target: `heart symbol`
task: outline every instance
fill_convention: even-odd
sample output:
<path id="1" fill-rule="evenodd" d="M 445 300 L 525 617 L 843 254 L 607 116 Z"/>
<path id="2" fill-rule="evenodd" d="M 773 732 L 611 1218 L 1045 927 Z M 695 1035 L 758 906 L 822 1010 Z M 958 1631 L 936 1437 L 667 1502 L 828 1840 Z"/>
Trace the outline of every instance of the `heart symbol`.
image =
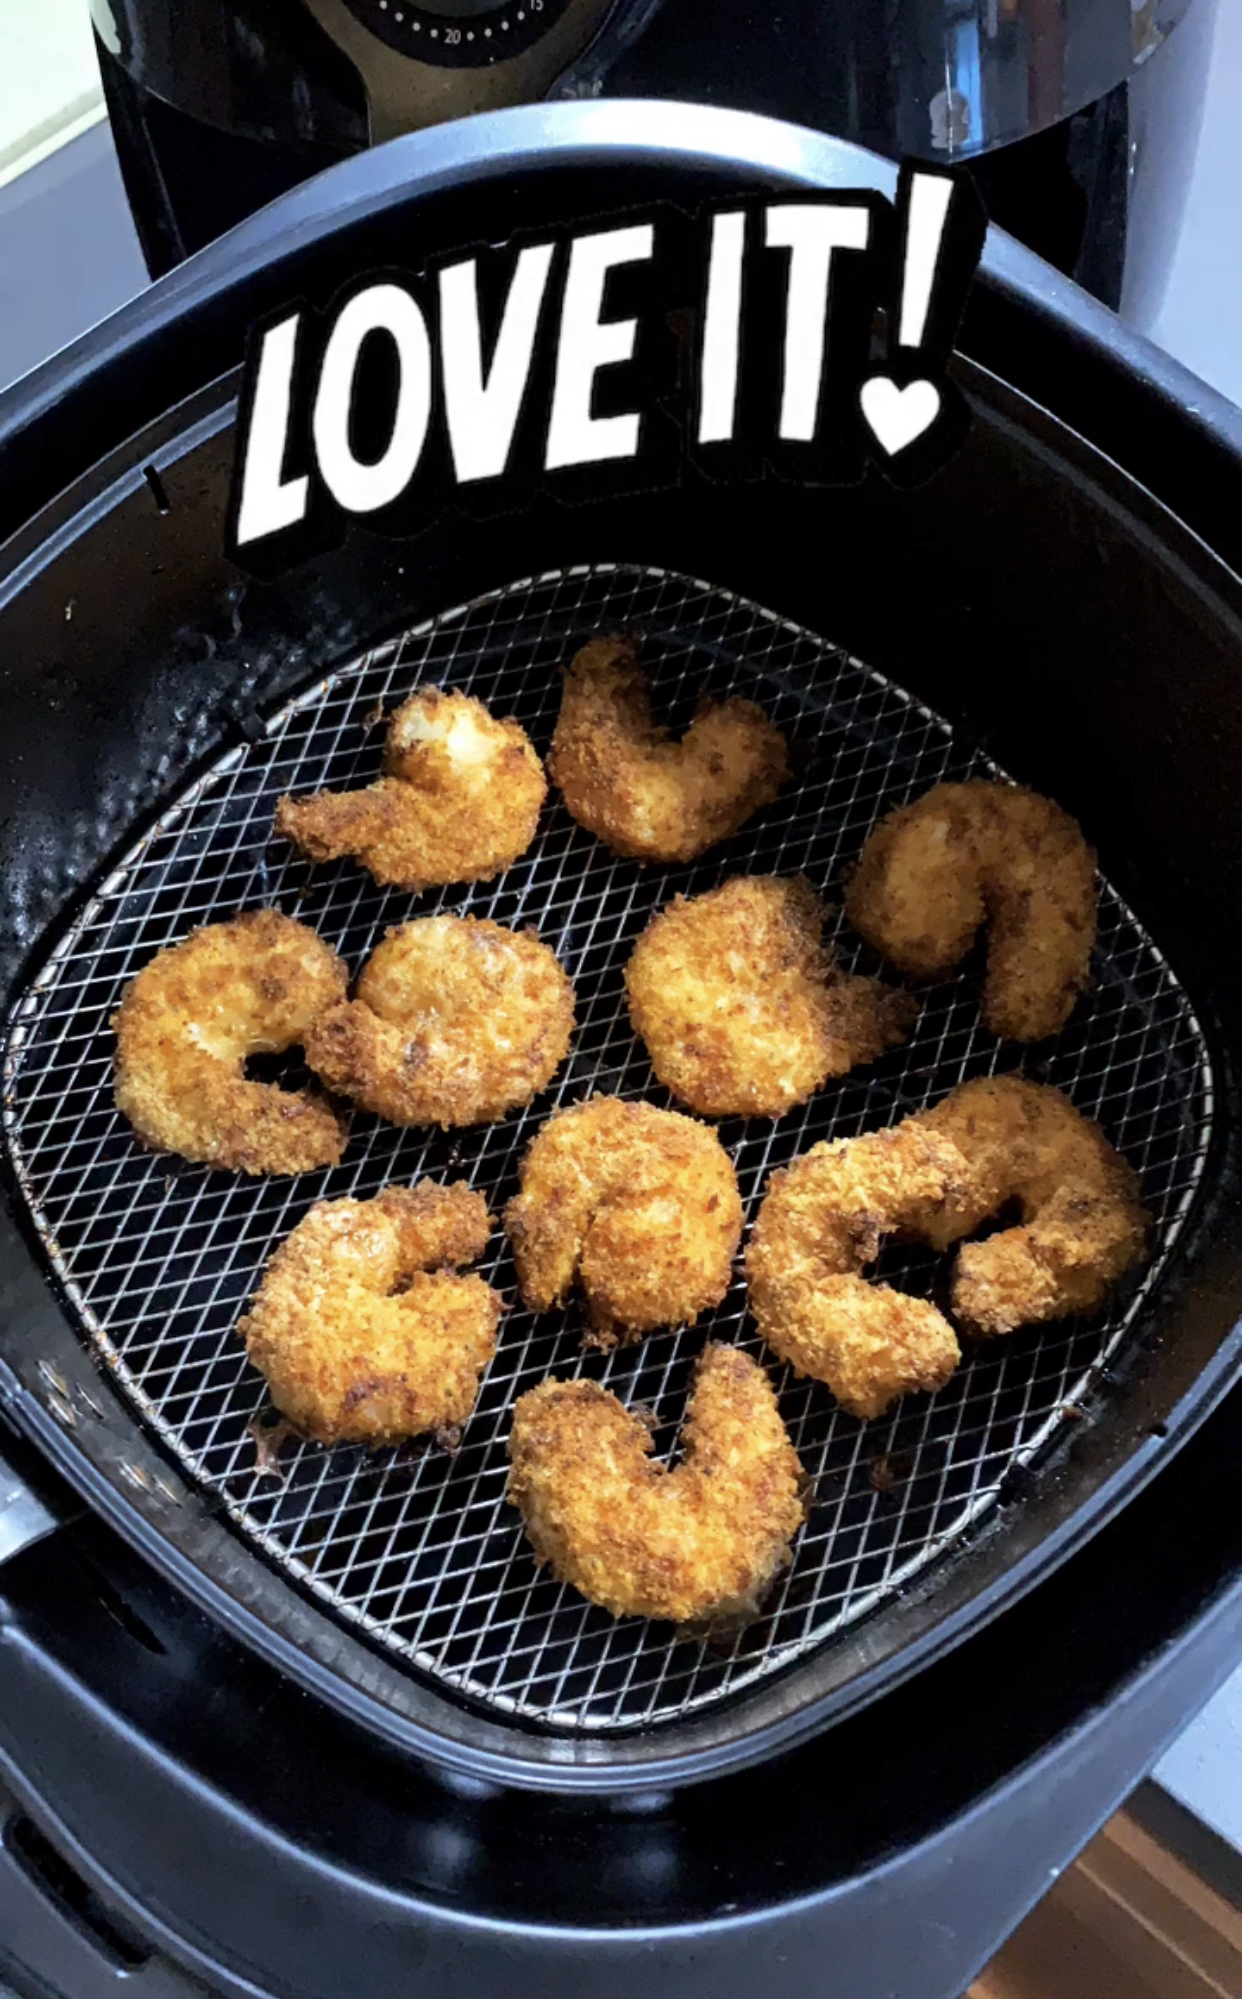
<path id="1" fill-rule="evenodd" d="M 918 379 L 901 387 L 889 377 L 876 375 L 865 381 L 859 394 L 863 416 L 880 445 L 889 457 L 894 457 L 924 434 L 938 418 L 941 406 L 940 392 L 932 382 Z"/>

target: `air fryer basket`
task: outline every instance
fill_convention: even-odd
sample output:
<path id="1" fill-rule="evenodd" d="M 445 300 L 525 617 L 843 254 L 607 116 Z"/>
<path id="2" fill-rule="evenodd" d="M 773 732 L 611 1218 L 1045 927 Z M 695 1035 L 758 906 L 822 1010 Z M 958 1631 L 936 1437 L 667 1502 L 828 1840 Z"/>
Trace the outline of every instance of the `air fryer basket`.
<path id="1" fill-rule="evenodd" d="M 1093 988 L 1068 1030 L 1027 1062 L 1104 1125 L 1141 1174 L 1155 1229 L 1152 1263 L 1100 1319 L 979 1346 L 946 1389 L 868 1425 L 846 1417 L 822 1388 L 783 1374 L 781 1407 L 816 1493 L 810 1521 L 762 1619 L 726 1644 L 679 1643 L 670 1627 L 608 1616 L 538 1571 L 503 1490 L 512 1399 L 550 1373 L 588 1371 L 656 1416 L 664 1445 L 675 1435 L 690 1364 L 706 1333 L 763 1348 L 747 1323 L 742 1279 L 708 1323 L 584 1362 L 578 1307 L 545 1317 L 514 1309 L 458 1452 L 288 1448 L 277 1464 L 260 1448 L 266 1396 L 237 1339 L 236 1322 L 270 1252 L 316 1199 L 372 1195 L 391 1180 L 462 1175 L 498 1209 L 515 1189 L 518 1158 L 547 1111 L 596 1090 L 675 1106 L 655 1082 L 625 1011 L 623 965 L 644 922 L 671 897 L 744 872 L 796 873 L 830 887 L 882 813 L 942 780 L 996 772 L 926 707 L 807 632 L 726 591 L 651 567 L 596 564 L 520 581 L 363 655 L 271 715 L 254 743 L 230 749 L 130 850 L 65 932 L 16 1009 L 5 1066 L 5 1135 L 43 1245 L 93 1346 L 140 1417 L 253 1544 L 326 1603 L 415 1667 L 498 1712 L 569 1730 L 602 1731 L 679 1720 L 788 1667 L 874 1610 L 978 1529 L 1016 1470 L 1056 1447 L 1125 1343 L 1173 1251 L 1202 1176 L 1213 1119 L 1211 1061 L 1188 999 L 1131 912 L 1105 885 Z M 364 1118 L 338 1170 L 263 1183 L 190 1170 L 140 1151 L 112 1101 L 110 1018 L 134 970 L 194 926 L 266 903 L 299 915 L 357 966 L 388 923 L 446 908 L 539 928 L 575 978 L 580 1020 L 571 1057 L 548 1097 L 499 1124 L 453 1134 L 407 1132 Z M 417 684 L 451 685 L 519 718 L 544 749 L 556 717 L 560 664 L 595 631 L 636 633 L 665 702 L 687 710 L 703 688 L 758 697 L 791 741 L 796 775 L 777 806 L 692 869 L 644 869 L 616 859 L 554 804 L 529 854 L 495 881 L 421 897 L 380 890 L 354 865 L 311 870 L 270 832 L 282 791 L 363 784 L 379 773 L 380 717 Z M 929 990 L 910 1045 L 779 1120 L 727 1121 L 722 1128 L 752 1218 L 769 1171 L 813 1143 L 889 1123 L 940 1098 L 952 1084 L 1015 1060 L 977 1025 L 978 979 L 963 973 Z M 498 1240 L 485 1273 L 511 1299 L 516 1275 Z M 907 1282 L 927 1292 L 942 1266 L 930 1256 L 909 1258 Z M 845 964 L 864 960 L 838 916 L 835 942 Z"/>
<path id="2" fill-rule="evenodd" d="M 218 1619 L 338 1706 L 443 1765 L 515 1782 L 619 1788 L 692 1777 L 757 1756 L 873 1696 L 1029 1588 L 1144 1481 L 1233 1379 L 1238 1360 L 1237 973 L 1219 913 L 1242 888 L 1238 584 L 1198 540 L 1089 446 L 979 368 L 961 363 L 976 420 L 962 456 L 925 490 L 684 487 L 469 525 L 450 515 L 406 546 L 360 535 L 275 585 L 242 583 L 221 552 L 233 409 L 227 379 L 134 438 L 11 543 L 0 587 L 7 702 L 0 784 L 0 943 L 12 1034 L 5 1106 L 11 1213 L 0 1217 L 0 1384 L 15 1417 L 106 1514 Z M 496 884 L 419 902 L 537 922 L 576 973 L 583 1025 L 560 1094 L 610 1087 L 663 1100 L 618 1008 L 618 968 L 648 908 L 742 868 L 803 869 L 828 892 L 878 812 L 945 775 L 995 767 L 1056 797 L 1082 820 L 1108 882 L 1095 991 L 1052 1049 L 1001 1051 L 977 1030 L 973 973 L 929 992 L 915 1042 L 770 1129 L 724 1128 L 752 1198 L 770 1164 L 820 1135 L 884 1123 L 974 1072 L 1041 1061 L 1139 1165 L 1159 1224 L 1157 1261 L 1098 1324 L 1025 1334 L 974 1359 L 944 1394 L 867 1428 L 834 1414 L 825 1390 L 785 1383 L 782 1404 L 819 1484 L 812 1528 L 766 1619 L 723 1655 L 607 1619 L 536 1574 L 500 1494 L 505 1407 L 515 1387 L 583 1366 L 658 1410 L 673 1446 L 689 1360 L 708 1327 L 603 1362 L 578 1355 L 576 1321 L 508 1319 L 480 1409 L 455 1462 L 428 1451 L 380 1460 L 287 1446 L 284 1483 L 258 1478 L 247 1422 L 264 1400 L 231 1329 L 270 1244 L 318 1195 L 421 1170 L 471 1172 L 499 1206 L 522 1143 L 553 1095 L 491 1137 L 360 1130 L 336 1174 L 254 1187 L 145 1159 L 117 1125 L 106 1095 L 106 1014 L 127 971 L 194 923 L 272 898 L 318 922 L 357 966 L 381 925 L 411 911 L 345 865 L 312 872 L 264 839 L 274 789 L 309 783 L 373 771 L 380 741 L 364 716 L 424 676 L 472 685 L 548 740 L 559 665 L 577 637 L 623 624 L 642 631 L 676 713 L 706 683 L 747 685 L 792 727 L 797 786 L 724 850 L 667 877 L 616 864 L 551 805 L 534 853 Z M 451 185 L 421 202 L 423 243 L 463 241 L 463 212 Z M 507 183 L 507 225 L 555 212 L 555 182 Z M 751 1340 L 736 1290 L 711 1331 Z M 351 261 L 380 260 L 377 225 Z M 870 962 L 842 926 L 846 957 Z"/>

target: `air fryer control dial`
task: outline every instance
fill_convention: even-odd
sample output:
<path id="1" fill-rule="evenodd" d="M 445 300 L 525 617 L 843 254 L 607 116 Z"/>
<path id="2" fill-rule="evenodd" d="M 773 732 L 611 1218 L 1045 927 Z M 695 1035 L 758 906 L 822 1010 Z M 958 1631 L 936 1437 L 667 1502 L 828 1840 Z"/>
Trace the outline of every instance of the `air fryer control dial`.
<path id="1" fill-rule="evenodd" d="M 352 17 L 393 51 L 421 62 L 450 67 L 482 67 L 519 55 L 536 43 L 563 13 L 568 0 L 511 0 L 511 4 L 497 5 L 495 0 L 434 0 L 432 5 L 412 5 L 409 0 L 342 0 Z"/>
<path id="2" fill-rule="evenodd" d="M 366 89 L 371 143 L 377 143 L 443 121 L 546 97 L 558 79 L 564 79 L 617 5 L 635 4 L 635 0 L 385 0 L 303 0 L 306 6 L 360 74 Z"/>

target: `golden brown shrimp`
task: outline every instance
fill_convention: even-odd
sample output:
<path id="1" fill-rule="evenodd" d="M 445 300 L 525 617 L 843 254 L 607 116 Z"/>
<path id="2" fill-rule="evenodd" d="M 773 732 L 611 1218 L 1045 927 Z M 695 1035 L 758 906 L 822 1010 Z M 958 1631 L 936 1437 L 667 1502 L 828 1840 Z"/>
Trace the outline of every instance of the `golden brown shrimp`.
<path id="1" fill-rule="evenodd" d="M 351 1442 L 378 1445 L 463 1424 L 474 1406 L 481 1374 L 492 1355 L 503 1301 L 479 1276 L 454 1273 L 483 1254 L 491 1226 L 485 1202 L 462 1183 L 444 1187 L 425 1180 L 412 1188 L 389 1187 L 372 1200 L 342 1199 L 317 1203 L 279 1247 L 268 1265 L 249 1314 L 239 1324 L 252 1362 L 266 1376 L 274 1404 L 302 1435 L 323 1443 Z"/>
<path id="2" fill-rule="evenodd" d="M 245 1079 L 245 1061 L 254 1054 L 283 1052 L 302 1040 L 313 1016 L 345 993 L 348 973 L 341 959 L 315 932 L 270 908 L 199 929 L 152 959 L 129 984 L 111 1024 L 116 1034 L 115 1094 L 117 1105 L 147 1147 L 246 1174 L 294 1174 L 337 1163 L 345 1144 L 345 1126 L 329 1105 L 313 1095 Z"/>
<path id="3" fill-rule="evenodd" d="M 936 1307 L 862 1278 L 887 1235 L 901 1234 L 943 1250 L 968 1235 L 1015 1199 L 1021 1204 L 1023 1224 L 960 1250 L 951 1291 L 953 1313 L 971 1333 L 1005 1333 L 1023 1325 L 1096 1310 L 1112 1284 L 1142 1256 L 1145 1224 L 1134 1175 L 1096 1128 L 1058 1092 L 1009 1077 L 960 1085 L 938 1108 L 858 1139 L 818 1145 L 770 1180 L 745 1258 L 751 1305 L 765 1339 L 800 1372 L 825 1382 L 851 1415 L 877 1417 L 901 1394 L 944 1384 L 960 1358 L 953 1330 Z"/>
<path id="4" fill-rule="evenodd" d="M 964 1195 L 954 1194 L 942 1215 L 932 1217 L 924 1234 L 934 1247 L 942 1248 L 972 1233 L 1011 1201 L 1019 1203 L 1022 1224 L 960 1249 L 954 1274 L 951 1305 L 958 1320 L 974 1334 L 1003 1334 L 1025 1325 L 1098 1310 L 1114 1283 L 1143 1258 L 1147 1224 L 1137 1177 L 1095 1124 L 1080 1115 L 1060 1091 L 1010 1076 L 975 1081 L 959 1087 L 939 1106 L 914 1120 L 923 1130 L 951 1140 L 970 1163 L 970 1180 Z"/>
<path id="5" fill-rule="evenodd" d="M 844 975 L 819 939 L 826 915 L 821 901 L 803 879 L 740 877 L 697 899 L 678 898 L 647 925 L 625 970 L 631 1020 L 650 1055 L 656 1076 L 675 1096 L 701 1114 L 776 1117 L 810 1097 L 830 1078 L 840 1076 L 906 1040 L 918 1008 L 910 996 L 875 980 Z"/>
<path id="6" fill-rule="evenodd" d="M 784 738 L 755 703 L 736 697 L 704 701 L 683 740 L 676 742 L 651 719 L 649 682 L 638 666 L 636 646 L 625 638 L 592 639 L 579 652 L 568 669 L 548 766 L 571 814 L 620 856 L 640 861 L 689 862 L 732 834 L 752 815 L 775 798 L 788 773 Z"/>
<path id="7" fill-rule="evenodd" d="M 980 780 L 941 785 L 881 821 L 868 840 L 846 891 L 845 908 L 852 927 L 900 971 L 924 979 L 944 975 L 965 956 L 980 925 L 988 925 L 988 958 L 981 1013 L 985 1027 L 1004 1040 L 1037 1041 L 1062 1028 L 1087 980 L 1096 926 L 1095 860 L 1075 821 L 1053 802 L 1025 789 Z"/>
<path id="8" fill-rule="evenodd" d="M 495 718 L 476 698 L 420 687 L 394 712 L 388 728 L 383 775 L 377 784 L 355 791 L 279 799 L 274 829 L 317 863 L 347 856 L 360 862 L 381 883 L 418 892 L 431 886 L 490 878 L 521 856 L 533 840 L 547 785 L 542 766 L 526 733 L 515 720 Z"/>
<path id="9" fill-rule="evenodd" d="M 732 1164 L 713 1131 L 689 1118 L 642 1103 L 599 1097 L 556 1114 L 538 1133 L 521 1161 L 519 1194 L 509 1202 L 505 1215 L 523 1298 L 537 1312 L 563 1303 L 577 1279 L 585 1295 L 593 1345 L 621 1345 L 657 1328 L 688 1323 L 724 1299 L 741 1230 L 742 1208 Z"/>
<path id="10" fill-rule="evenodd" d="M 390 929 L 361 972 L 354 1000 L 343 1000 L 318 1015 L 305 1033 L 306 1060 L 331 1088 L 397 1125 L 463 1126 L 491 1121 L 530 1101 L 548 1083 L 568 1052 L 574 1017 L 573 985 L 552 952 L 530 932 L 515 932 L 487 920 L 440 915 Z"/>
<path id="11" fill-rule="evenodd" d="M 933 1305 L 888 1287 L 867 1282 L 862 1274 L 890 1232 L 922 1237 L 953 1196 L 964 1200 L 969 1186 L 969 1164 L 954 1143 L 909 1121 L 894 1128 L 835 1143 L 822 1142 L 770 1178 L 744 1259 L 751 1308 L 765 1340 L 800 1373 L 824 1382 L 848 1413 L 864 1419 L 878 1416 L 900 1395 L 942 1386 L 956 1370 L 961 1354 L 953 1329 Z"/>
<path id="12" fill-rule="evenodd" d="M 683 1456 L 675 1470 L 651 1461 L 652 1437 L 648 1424 L 594 1382 L 548 1380 L 516 1402 L 509 1448 L 512 1465 L 507 1496 L 521 1512 L 536 1555 L 555 1575 L 616 1616 L 636 1615 L 705 1627 L 750 1616 L 791 1554 L 791 1542 L 806 1518 L 805 1480 L 764 1369 L 740 1349 L 709 1343 L 698 1362 L 682 1434 Z"/>

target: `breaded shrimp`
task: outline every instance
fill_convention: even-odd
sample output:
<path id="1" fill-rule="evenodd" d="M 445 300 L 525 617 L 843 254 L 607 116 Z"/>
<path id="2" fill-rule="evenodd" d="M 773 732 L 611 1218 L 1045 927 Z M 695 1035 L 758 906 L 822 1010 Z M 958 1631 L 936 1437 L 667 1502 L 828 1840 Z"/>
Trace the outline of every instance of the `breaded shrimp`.
<path id="1" fill-rule="evenodd" d="M 953 1315 L 973 1334 L 993 1334 L 1099 1308 L 1112 1284 L 1143 1256 L 1146 1221 L 1133 1172 L 1060 1092 L 1011 1076 L 963 1084 L 936 1108 L 879 1133 L 814 1148 L 770 1181 L 745 1258 L 752 1309 L 765 1339 L 802 1373 L 824 1381 L 851 1414 L 877 1417 L 897 1395 L 946 1382 L 959 1357 L 952 1329 L 935 1307 L 861 1278 L 887 1234 L 900 1233 L 944 1251 L 1017 1199 L 1023 1223 L 959 1251 L 951 1292 Z"/>
<path id="2" fill-rule="evenodd" d="M 305 1037 L 306 1060 L 331 1088 L 396 1125 L 460 1126 L 489 1122 L 528 1102 L 545 1087 L 568 1053 L 574 1018 L 574 987 L 552 952 L 532 932 L 514 932 L 488 920 L 441 915 L 390 928 L 360 974 L 355 997 L 329 1007 L 310 1024 Z"/>
<path id="3" fill-rule="evenodd" d="M 649 681 L 637 665 L 637 649 L 630 640 L 616 637 L 591 640 L 581 649 L 569 667 L 547 767 L 571 814 L 620 856 L 640 861 L 688 862 L 727 837 L 776 796 L 788 773 L 784 737 L 756 704 L 743 698 L 705 699 L 683 740 L 675 742 L 651 718 Z"/>
<path id="4" fill-rule="evenodd" d="M 657 1078 L 680 1100 L 702 1115 L 778 1117 L 824 1085 L 906 1040 L 918 1007 L 910 996 L 874 980 L 843 975 L 819 939 L 826 916 L 823 904 L 804 880 L 752 877 L 736 879 L 701 897 L 676 900 L 648 924 L 625 969 L 631 1022 L 648 1049 Z"/>
<path id="5" fill-rule="evenodd" d="M 879 1416 L 898 1396 L 942 1386 L 957 1368 L 961 1353 L 952 1327 L 932 1304 L 867 1280 L 860 1274 L 877 1256 L 885 1236 L 898 1231 L 923 1238 L 951 1200 L 965 1201 L 971 1185 L 969 1163 L 953 1142 L 908 1120 L 894 1128 L 835 1143 L 822 1142 L 770 1178 L 744 1259 L 751 1309 L 766 1341 L 801 1374 L 824 1382 L 848 1413 L 863 1419 Z"/>
<path id="6" fill-rule="evenodd" d="M 516 1402 L 509 1446 L 512 1467 L 508 1488 L 540 1563 L 615 1616 L 644 1616 L 704 1627 L 753 1615 L 774 1578 L 790 1561 L 791 1543 L 806 1517 L 805 1480 L 764 1369 L 740 1349 L 709 1343 L 698 1362 L 682 1434 L 683 1456 L 675 1470 L 651 1461 L 652 1437 L 647 1424 L 594 1382 L 548 1380 Z"/>
<path id="7" fill-rule="evenodd" d="M 1147 1222 L 1137 1177 L 1095 1124 L 1080 1115 L 1062 1092 L 1012 1076 L 978 1080 L 959 1087 L 941 1105 L 913 1120 L 925 1131 L 952 1140 L 970 1163 L 970 1184 L 926 1227 L 926 1239 L 940 1249 L 970 1234 L 1012 1200 L 1019 1202 L 1023 1224 L 961 1248 L 953 1278 L 952 1305 L 956 1318 L 973 1334 L 1006 1334 L 1020 1326 L 1096 1311 L 1115 1282 L 1144 1257 Z"/>
<path id="8" fill-rule="evenodd" d="M 411 1188 L 391 1186 L 372 1200 L 342 1199 L 317 1203 L 280 1246 L 267 1266 L 250 1312 L 239 1324 L 252 1363 L 266 1376 L 274 1404 L 302 1435 L 320 1442 L 379 1445 L 465 1423 L 475 1403 L 480 1377 L 494 1350 L 502 1299 L 479 1276 L 453 1273 L 482 1254 L 492 1227 L 484 1200 L 461 1183 L 445 1187 L 424 1180 Z"/>
<path id="9" fill-rule="evenodd" d="M 846 891 L 845 908 L 852 927 L 902 972 L 924 979 L 944 975 L 965 956 L 980 925 L 988 925 L 988 958 L 981 1013 L 985 1027 L 1004 1040 L 1035 1041 L 1056 1033 L 1066 1022 L 1087 979 L 1096 926 L 1095 860 L 1075 821 L 1053 802 L 1027 790 L 981 780 L 941 785 L 885 818 L 869 837 Z"/>
<path id="10" fill-rule="evenodd" d="M 592 1345 L 622 1345 L 654 1329 L 688 1323 L 724 1298 L 741 1232 L 742 1208 L 732 1164 L 713 1131 L 692 1119 L 642 1103 L 598 1096 L 553 1116 L 536 1136 L 520 1164 L 520 1193 L 509 1202 L 505 1216 L 524 1302 L 538 1312 L 565 1302 L 576 1279 L 584 1291 Z"/>
<path id="11" fill-rule="evenodd" d="M 249 1174 L 292 1174 L 336 1164 L 345 1145 L 346 1127 L 329 1105 L 311 1094 L 245 1079 L 245 1061 L 258 1053 L 281 1053 L 301 1041 L 314 1015 L 344 995 L 348 976 L 344 963 L 311 929 L 268 908 L 197 930 L 150 961 L 129 984 L 111 1024 L 116 1034 L 115 1098 L 140 1140 L 154 1151 L 176 1153 L 192 1161 Z"/>
<path id="12" fill-rule="evenodd" d="M 395 711 L 388 728 L 383 778 L 358 791 L 280 798 L 274 828 L 316 863 L 347 856 L 360 862 L 379 882 L 418 892 L 431 886 L 490 878 L 521 856 L 531 844 L 547 788 L 542 766 L 526 733 L 515 720 L 494 718 L 480 701 L 462 694 L 420 687 Z"/>

